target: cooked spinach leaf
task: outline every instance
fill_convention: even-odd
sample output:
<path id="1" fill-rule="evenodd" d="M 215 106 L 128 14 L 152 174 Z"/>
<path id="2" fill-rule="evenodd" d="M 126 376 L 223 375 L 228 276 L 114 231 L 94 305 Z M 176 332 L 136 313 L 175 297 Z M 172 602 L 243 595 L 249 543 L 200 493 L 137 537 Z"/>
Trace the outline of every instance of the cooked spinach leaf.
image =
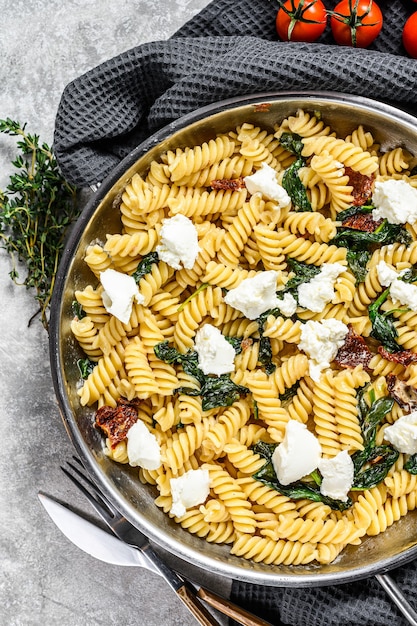
<path id="1" fill-rule="evenodd" d="M 303 147 L 302 137 L 295 133 L 284 132 L 280 137 L 279 141 L 282 146 L 289 152 L 300 158 Z"/>
<path id="2" fill-rule="evenodd" d="M 144 256 L 139 263 L 135 271 L 132 275 L 136 283 L 140 282 L 141 278 L 152 271 L 152 266 L 154 263 L 158 263 L 159 259 L 157 252 L 151 252 Z"/>
<path id="3" fill-rule="evenodd" d="M 417 473 L 417 453 L 410 456 L 404 465 L 404 468 L 411 474 L 416 475 Z"/>
<path id="4" fill-rule="evenodd" d="M 373 231 L 369 232 L 351 228 L 344 228 L 337 233 L 330 243 L 347 248 L 354 246 L 359 246 L 363 249 L 373 244 L 391 244 L 396 242 L 408 245 L 412 240 L 410 235 L 406 229 L 401 225 L 395 224 L 390 224 L 386 219 Z"/>
<path id="5" fill-rule="evenodd" d="M 360 418 L 364 449 L 356 452 L 352 455 L 352 459 L 354 467 L 354 478 L 352 490 L 361 490 L 373 488 L 383 480 L 392 466 L 398 458 L 399 453 L 389 445 L 375 446 L 377 430 L 386 414 L 391 410 L 394 403 L 393 398 L 387 396 L 376 399 L 373 393 L 370 397 L 371 403 L 369 407 L 365 399 L 366 387 L 360 393 L 358 400 Z"/>
<path id="6" fill-rule="evenodd" d="M 269 375 L 273 373 L 276 369 L 276 365 L 272 361 L 272 350 L 270 338 L 268 337 L 261 336 L 259 343 L 259 353 L 258 357 L 259 361 L 265 368 L 265 372 Z"/>
<path id="7" fill-rule="evenodd" d="M 283 403 L 290 401 L 297 393 L 297 391 L 300 385 L 300 381 L 297 381 L 296 383 L 289 388 L 284 391 L 284 393 L 279 395 L 279 400 Z"/>
<path id="8" fill-rule="evenodd" d="M 225 336 L 225 338 L 233 347 L 237 356 L 239 354 L 242 352 L 242 338 L 240 337 Z"/>
<path id="9" fill-rule="evenodd" d="M 299 178 L 298 171 L 301 167 L 305 166 L 306 161 L 301 155 L 303 144 L 301 136 L 294 133 L 283 133 L 279 140 L 281 145 L 288 151 L 297 157 L 295 161 L 285 170 L 282 180 L 282 185 L 289 195 L 294 206 L 299 211 L 312 211 L 312 207 L 307 195 L 306 189 Z"/>
<path id="10" fill-rule="evenodd" d="M 83 359 L 78 359 L 77 362 L 77 366 L 79 370 L 81 376 L 83 380 L 86 380 L 90 374 L 93 370 L 96 364 L 88 359 L 89 358 L 85 358 Z"/>
<path id="11" fill-rule="evenodd" d="M 401 350 L 401 348 L 396 341 L 398 334 L 393 322 L 392 313 L 389 312 L 381 313 L 379 309 L 389 295 L 389 288 L 387 288 L 372 305 L 369 306 L 368 312 L 372 327 L 371 336 L 381 343 L 389 352 L 397 352 Z"/>
<path id="12" fill-rule="evenodd" d="M 348 249 L 346 257 L 348 265 L 355 277 L 357 282 L 364 282 L 366 278 L 367 274 L 366 266 L 372 254 L 367 250 L 360 250 Z"/>
<path id="13" fill-rule="evenodd" d="M 352 490 L 365 490 L 370 489 L 378 485 L 387 475 L 391 467 L 398 460 L 399 452 L 390 446 L 384 445 L 379 446 L 369 445 L 362 451 L 358 451 L 351 457 L 354 464 L 355 477 L 352 486 Z"/>
<path id="14" fill-rule="evenodd" d="M 75 318 L 82 319 L 86 316 L 86 314 L 82 306 L 78 301 L 74 300 L 71 306 L 73 315 Z"/>
<path id="15" fill-rule="evenodd" d="M 371 212 L 375 207 L 372 205 L 361 205 L 357 206 L 353 205 L 342 211 L 337 214 L 337 218 L 338 222 L 342 222 L 349 218 L 359 214 L 366 214 Z"/>
<path id="16" fill-rule="evenodd" d="M 312 207 L 307 195 L 307 191 L 298 174 L 299 169 L 305 165 L 305 160 L 302 158 L 297 158 L 285 171 L 282 178 L 282 185 L 288 194 L 296 211 L 312 211 Z"/>

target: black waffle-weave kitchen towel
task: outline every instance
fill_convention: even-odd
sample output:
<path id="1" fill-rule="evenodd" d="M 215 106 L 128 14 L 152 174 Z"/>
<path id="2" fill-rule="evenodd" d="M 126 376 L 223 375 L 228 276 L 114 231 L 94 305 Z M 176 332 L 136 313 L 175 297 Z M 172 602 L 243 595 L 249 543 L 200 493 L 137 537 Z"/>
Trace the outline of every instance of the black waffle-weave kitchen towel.
<path id="1" fill-rule="evenodd" d="M 230 97 L 271 91 L 308 90 L 351 93 L 391 102 L 417 113 L 417 61 L 404 56 L 401 40 L 401 29 L 411 11 L 401 0 L 380 0 L 385 19 L 382 33 L 367 50 L 335 46 L 329 28 L 316 44 L 289 43 L 279 41 L 275 32 L 275 18 L 277 6 L 272 0 L 215 0 L 168 40 L 143 44 L 107 61 L 73 81 L 64 90 L 56 117 L 54 148 L 63 175 L 81 187 L 100 182 L 141 141 L 164 125 L 201 106 Z M 330 9 L 334 0 L 327 0 L 326 4 Z"/>
<path id="2" fill-rule="evenodd" d="M 141 45 L 105 62 L 72 82 L 65 88 L 56 117 L 54 147 L 63 175 L 81 187 L 100 182 L 140 142 L 161 127 L 198 107 L 234 96 L 272 91 L 307 90 L 351 93 L 391 102 L 417 115 L 417 61 L 406 57 L 401 42 L 402 27 L 413 6 L 411 0 L 379 0 L 385 19 L 382 33 L 368 50 L 345 48 L 334 45 L 329 29 L 316 44 L 285 43 L 278 40 L 275 31 L 276 4 L 268 0 L 214 0 L 170 39 Z M 232 586 L 232 599 L 277 625 L 282 623 L 295 626 L 403 626 L 406 622 L 375 579 L 329 587 L 295 588 L 273 588 L 236 582 Z M 417 565 L 413 563 L 393 572 L 394 577 L 411 600 L 417 605 Z"/>

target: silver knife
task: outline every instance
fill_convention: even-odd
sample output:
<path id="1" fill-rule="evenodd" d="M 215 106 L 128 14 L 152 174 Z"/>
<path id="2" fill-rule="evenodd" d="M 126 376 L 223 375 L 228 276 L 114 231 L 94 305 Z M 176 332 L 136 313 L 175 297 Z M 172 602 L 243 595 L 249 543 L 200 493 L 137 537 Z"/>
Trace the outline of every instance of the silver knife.
<path id="1" fill-rule="evenodd" d="M 269 623 L 205 589 L 198 587 L 198 597 L 195 593 L 195 588 L 190 587 L 182 578 L 166 566 L 164 571 L 150 559 L 144 551 L 124 542 L 86 519 L 65 505 L 43 493 L 37 493 L 40 501 L 55 524 L 68 539 L 79 548 L 91 556 L 100 560 L 114 565 L 143 567 L 155 572 L 164 577 L 179 597 L 200 623 L 206 626 L 220 626 L 219 622 L 209 613 L 201 602 L 200 598 L 206 601 L 221 612 L 248 626 L 271 626 Z"/>

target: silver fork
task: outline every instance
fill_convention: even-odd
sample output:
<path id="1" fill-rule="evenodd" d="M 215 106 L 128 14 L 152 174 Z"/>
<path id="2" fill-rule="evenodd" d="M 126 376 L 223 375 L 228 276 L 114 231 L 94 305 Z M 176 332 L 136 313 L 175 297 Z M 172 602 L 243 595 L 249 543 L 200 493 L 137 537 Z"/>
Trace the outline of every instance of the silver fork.
<path id="1" fill-rule="evenodd" d="M 66 462 L 71 471 L 65 467 L 61 466 L 63 472 L 74 483 L 87 499 L 101 518 L 119 539 L 140 549 L 146 561 L 146 567 L 161 575 L 201 623 L 212 624 L 218 624 L 200 602 L 200 599 L 227 616 L 244 626 L 271 626 L 269 623 L 238 606 L 226 599 L 202 587 L 185 580 L 165 564 L 163 560 L 154 552 L 147 537 L 125 518 L 120 513 L 102 492 L 95 482 L 88 476 L 84 466 L 80 460 L 74 456 L 74 463 Z M 204 611 L 206 615 L 196 615 L 194 611 Z"/>

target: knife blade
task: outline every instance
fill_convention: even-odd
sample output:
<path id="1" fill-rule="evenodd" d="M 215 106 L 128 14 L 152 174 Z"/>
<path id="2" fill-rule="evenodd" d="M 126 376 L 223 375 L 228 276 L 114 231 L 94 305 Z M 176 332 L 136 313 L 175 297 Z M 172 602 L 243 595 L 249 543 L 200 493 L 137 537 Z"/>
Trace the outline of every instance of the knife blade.
<path id="1" fill-rule="evenodd" d="M 54 523 L 69 540 L 80 549 L 96 559 L 115 565 L 137 567 L 141 567 L 155 572 L 164 578 L 168 583 L 166 573 L 156 566 L 143 550 L 125 542 L 93 523 L 74 511 L 67 505 L 39 491 L 38 496 L 41 503 Z M 170 585 L 180 598 L 200 622 L 207 626 L 220 626 L 219 622 L 210 614 L 200 602 L 200 599 L 204 600 L 214 608 L 237 621 L 245 626 L 271 626 L 271 624 L 205 589 L 196 585 L 187 587 L 185 581 L 170 569 L 165 568 L 179 583 Z M 199 603 L 195 609 L 195 602 Z"/>

